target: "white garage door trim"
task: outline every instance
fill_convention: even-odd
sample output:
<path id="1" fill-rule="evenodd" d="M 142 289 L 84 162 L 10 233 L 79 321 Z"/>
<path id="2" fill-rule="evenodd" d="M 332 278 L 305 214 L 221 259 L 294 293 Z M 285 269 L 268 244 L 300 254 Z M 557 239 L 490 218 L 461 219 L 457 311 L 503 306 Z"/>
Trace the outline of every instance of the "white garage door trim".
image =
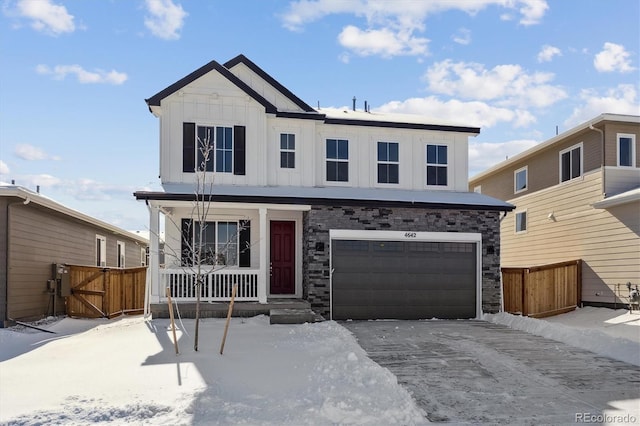
<path id="1" fill-rule="evenodd" d="M 476 319 L 481 319 L 482 313 L 482 235 L 479 233 L 433 232 L 397 231 L 375 230 L 346 230 L 332 229 L 329 231 L 330 241 L 329 255 L 330 263 L 330 318 L 333 319 L 333 271 L 332 240 L 370 240 L 395 241 L 447 242 L 476 243 Z"/>

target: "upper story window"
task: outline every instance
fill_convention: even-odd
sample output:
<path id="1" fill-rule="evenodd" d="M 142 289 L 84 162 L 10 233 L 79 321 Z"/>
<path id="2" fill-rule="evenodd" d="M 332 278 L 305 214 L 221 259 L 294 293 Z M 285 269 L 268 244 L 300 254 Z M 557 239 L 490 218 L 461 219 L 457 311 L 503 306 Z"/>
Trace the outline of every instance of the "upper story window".
<path id="1" fill-rule="evenodd" d="M 477 185 L 479 186 L 475 186 L 473 190 L 474 193 L 478 193 L 481 194 L 482 192 L 482 190 L 481 185 Z"/>
<path id="2" fill-rule="evenodd" d="M 448 145 L 436 145 L 428 144 L 426 150 L 426 163 L 427 173 L 426 184 L 429 186 L 448 186 Z"/>
<path id="3" fill-rule="evenodd" d="M 348 140 L 338 139 L 326 139 L 326 181 L 343 182 L 349 182 L 349 159 Z"/>
<path id="4" fill-rule="evenodd" d="M 284 133 L 280 135 L 280 168 L 295 168 L 295 134 L 284 134 Z"/>
<path id="5" fill-rule="evenodd" d="M 120 268 L 125 268 L 125 243 L 121 241 L 117 241 L 117 267 Z"/>
<path id="6" fill-rule="evenodd" d="M 100 235 L 96 235 L 96 266 L 106 266 L 106 238 Z"/>
<path id="7" fill-rule="evenodd" d="M 378 183 L 388 183 L 395 184 L 399 183 L 399 156 L 398 152 L 399 150 L 398 143 L 390 142 L 377 142 L 377 157 L 378 163 L 377 167 L 378 179 Z"/>
<path id="8" fill-rule="evenodd" d="M 514 172 L 514 193 L 518 193 L 524 191 L 528 188 L 528 167 L 526 166 L 519 169 Z"/>
<path id="9" fill-rule="evenodd" d="M 515 231 L 516 233 L 525 232 L 527 229 L 527 212 L 525 211 L 515 212 Z"/>
<path id="10" fill-rule="evenodd" d="M 617 165 L 621 167 L 635 167 L 635 134 L 617 134 Z"/>
<path id="11" fill-rule="evenodd" d="M 232 173 L 236 175 L 245 175 L 245 126 L 239 126 L 228 127 L 222 126 L 207 126 L 184 122 L 183 127 L 183 173 L 193 173 L 197 171 L 215 172 L 222 173 Z"/>
<path id="12" fill-rule="evenodd" d="M 583 172 L 583 155 L 582 150 L 584 144 L 580 143 L 560 152 L 560 181 L 563 182 L 582 176 Z"/>
<path id="13" fill-rule="evenodd" d="M 233 129 L 230 127 L 216 127 L 215 156 L 216 172 L 229 173 L 233 173 Z"/>

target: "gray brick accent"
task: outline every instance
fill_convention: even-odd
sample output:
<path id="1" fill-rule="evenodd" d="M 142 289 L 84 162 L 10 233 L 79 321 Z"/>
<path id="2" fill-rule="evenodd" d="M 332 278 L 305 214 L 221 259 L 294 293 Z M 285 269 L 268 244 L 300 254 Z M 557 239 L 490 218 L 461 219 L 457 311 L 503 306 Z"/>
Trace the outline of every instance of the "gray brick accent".
<path id="1" fill-rule="evenodd" d="M 312 206 L 311 210 L 303 214 L 303 293 L 314 311 L 328 318 L 330 309 L 329 280 L 329 229 L 410 231 L 421 232 L 465 232 L 482 234 L 482 308 L 485 313 L 497 313 L 500 308 L 500 212 L 496 211 L 410 208 L 381 208 L 342 206 Z"/>

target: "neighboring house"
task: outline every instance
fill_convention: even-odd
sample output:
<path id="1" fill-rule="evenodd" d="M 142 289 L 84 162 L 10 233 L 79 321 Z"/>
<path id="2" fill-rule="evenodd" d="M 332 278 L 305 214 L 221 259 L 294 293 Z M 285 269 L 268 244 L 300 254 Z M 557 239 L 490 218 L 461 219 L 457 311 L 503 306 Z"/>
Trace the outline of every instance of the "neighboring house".
<path id="1" fill-rule="evenodd" d="M 9 185 L 0 185 L 0 326 L 4 326 L 12 320 L 37 319 L 52 315 L 65 313 L 65 301 L 50 280 L 56 279 L 53 264 L 66 264 L 113 267 L 137 267 L 144 265 L 147 240 L 107 223 L 66 207 L 38 193 L 19 186 Z"/>
<path id="2" fill-rule="evenodd" d="M 150 210 L 150 310 L 164 306 L 165 287 L 169 287 L 176 301 L 194 301 L 191 248 L 199 244 L 210 252 L 207 280 L 202 291 L 202 301 L 229 300 L 231 283 L 240 283 L 238 300 L 264 303 L 282 298 L 305 299 L 317 313 L 333 318 L 474 318 L 500 309 L 499 260 L 499 220 L 503 212 L 513 209 L 508 203 L 468 191 L 468 137 L 478 135 L 479 128 L 435 122 L 421 116 L 384 115 L 353 109 L 313 109 L 242 54 L 222 65 L 213 60 L 145 101 L 151 111 L 160 121 L 160 176 L 164 192 L 135 192 L 136 198 L 146 202 Z M 199 198 L 210 199 L 210 217 L 205 224 L 195 223 L 192 212 L 202 174 L 212 183 Z M 206 172 L 194 172 L 202 159 L 196 146 L 209 134 L 213 145 L 211 162 L 203 166 Z M 160 268 L 157 260 L 161 213 L 165 218 L 165 268 Z M 201 225 L 208 229 L 200 242 Z"/>
<path id="3" fill-rule="evenodd" d="M 602 114 L 495 166 L 470 179 L 470 189 L 504 200 L 516 206 L 515 211 L 502 220 L 501 235 L 502 247 L 501 258 L 503 267 L 526 267 L 582 259 L 582 301 L 586 304 L 617 307 L 628 293 L 625 283 L 640 284 L 640 150 L 638 146 L 640 135 L 640 116 Z"/>

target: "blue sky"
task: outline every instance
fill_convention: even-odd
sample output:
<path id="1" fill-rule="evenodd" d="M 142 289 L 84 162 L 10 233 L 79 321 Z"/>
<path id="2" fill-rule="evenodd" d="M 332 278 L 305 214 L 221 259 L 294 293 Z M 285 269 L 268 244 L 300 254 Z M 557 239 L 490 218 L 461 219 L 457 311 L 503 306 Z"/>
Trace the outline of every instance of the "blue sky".
<path id="1" fill-rule="evenodd" d="M 34 189 L 39 184 L 42 193 L 70 207 L 128 229 L 147 229 L 147 209 L 131 195 L 136 189 L 158 190 L 158 120 L 149 113 L 144 100 L 212 59 L 221 63 L 243 53 L 311 106 L 337 107 L 348 106 L 355 95 L 360 109 L 366 99 L 373 110 L 416 114 L 481 127 L 481 135 L 470 141 L 470 176 L 555 134 L 557 125 L 560 133 L 603 112 L 640 114 L 640 3 L 636 0 L 251 0 L 229 1 L 146 0 L 63 1 L 59 0 L 0 0 L 0 179 Z"/>

